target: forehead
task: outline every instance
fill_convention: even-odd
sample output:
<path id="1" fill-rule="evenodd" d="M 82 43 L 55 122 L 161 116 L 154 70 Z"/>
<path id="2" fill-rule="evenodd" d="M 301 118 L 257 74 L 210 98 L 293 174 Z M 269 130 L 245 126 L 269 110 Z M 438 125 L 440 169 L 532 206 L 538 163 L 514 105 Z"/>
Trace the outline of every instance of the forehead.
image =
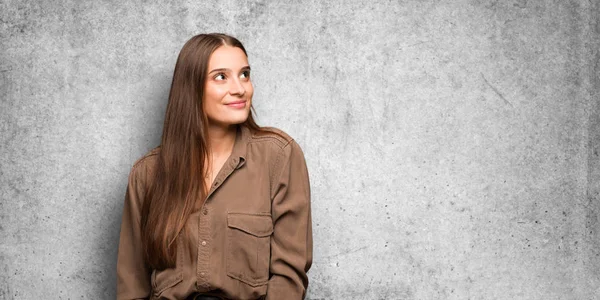
<path id="1" fill-rule="evenodd" d="M 216 49 L 211 55 L 209 61 L 209 71 L 216 68 L 220 68 L 239 69 L 243 67 L 248 65 L 248 61 L 246 56 L 242 50 L 237 47 L 233 47 L 224 45 Z"/>

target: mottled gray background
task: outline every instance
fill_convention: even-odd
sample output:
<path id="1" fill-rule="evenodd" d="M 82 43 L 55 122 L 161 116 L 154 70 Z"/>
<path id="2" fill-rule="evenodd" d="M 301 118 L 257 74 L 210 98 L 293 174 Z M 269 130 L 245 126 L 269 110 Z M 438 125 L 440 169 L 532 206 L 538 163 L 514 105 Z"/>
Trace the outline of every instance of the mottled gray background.
<path id="1" fill-rule="evenodd" d="M 312 184 L 315 253 L 310 276 L 308 299 L 600 299 L 600 178 L 599 55 L 600 7 L 599 0 L 543 1 L 512 0 L 502 1 L 307 1 L 299 5 L 274 1 L 0 1 L 0 299 L 114 299 L 116 254 L 126 179 L 132 163 L 159 142 L 169 86 L 178 50 L 189 37 L 200 32 L 226 32 L 239 38 L 247 48 L 254 78 L 256 107 L 259 124 L 280 127 L 296 139 L 305 151 Z"/>

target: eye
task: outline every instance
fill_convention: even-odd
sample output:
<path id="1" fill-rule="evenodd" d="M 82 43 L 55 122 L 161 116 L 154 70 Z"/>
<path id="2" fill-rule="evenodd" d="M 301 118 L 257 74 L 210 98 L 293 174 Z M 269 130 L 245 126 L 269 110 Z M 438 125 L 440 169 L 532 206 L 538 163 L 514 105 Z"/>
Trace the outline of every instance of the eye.
<path id="1" fill-rule="evenodd" d="M 217 74 L 214 78 L 214 79 L 219 80 L 224 80 L 225 78 L 225 74 L 221 73 Z M 218 79 L 220 78 L 222 77 L 222 79 Z"/>
<path id="2" fill-rule="evenodd" d="M 248 78 L 250 75 L 250 71 L 246 71 L 242 72 L 242 75 L 245 77 L 243 78 Z"/>

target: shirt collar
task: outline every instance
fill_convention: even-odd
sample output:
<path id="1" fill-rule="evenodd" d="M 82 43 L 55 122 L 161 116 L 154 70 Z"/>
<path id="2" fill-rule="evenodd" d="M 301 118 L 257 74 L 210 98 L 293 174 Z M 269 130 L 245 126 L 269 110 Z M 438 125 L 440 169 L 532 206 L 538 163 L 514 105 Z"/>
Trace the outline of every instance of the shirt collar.
<path id="1" fill-rule="evenodd" d="M 236 133 L 236 137 L 231 156 L 234 158 L 234 162 L 236 166 L 235 168 L 238 169 L 245 164 L 247 148 L 248 141 L 251 135 L 250 129 L 246 126 L 241 124 L 235 127 L 237 127 Z"/>

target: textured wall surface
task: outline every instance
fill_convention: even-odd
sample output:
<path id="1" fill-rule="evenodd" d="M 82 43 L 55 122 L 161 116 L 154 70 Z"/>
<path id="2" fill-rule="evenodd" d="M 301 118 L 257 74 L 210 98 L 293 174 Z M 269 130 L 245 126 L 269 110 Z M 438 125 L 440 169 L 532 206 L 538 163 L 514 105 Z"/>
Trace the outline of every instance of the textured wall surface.
<path id="1" fill-rule="evenodd" d="M 159 141 L 172 72 L 179 49 L 190 36 L 203 32 L 224 32 L 236 36 L 246 45 L 253 70 L 254 98 L 259 124 L 280 127 L 296 139 L 305 151 L 312 184 L 315 255 L 310 277 L 308 299 L 600 299 L 600 108 L 599 1 L 466 0 L 454 1 L 313 1 L 295 4 L 272 1 L 0 1 L 0 299 L 114 299 L 116 251 L 127 176 L 133 162 Z"/>

